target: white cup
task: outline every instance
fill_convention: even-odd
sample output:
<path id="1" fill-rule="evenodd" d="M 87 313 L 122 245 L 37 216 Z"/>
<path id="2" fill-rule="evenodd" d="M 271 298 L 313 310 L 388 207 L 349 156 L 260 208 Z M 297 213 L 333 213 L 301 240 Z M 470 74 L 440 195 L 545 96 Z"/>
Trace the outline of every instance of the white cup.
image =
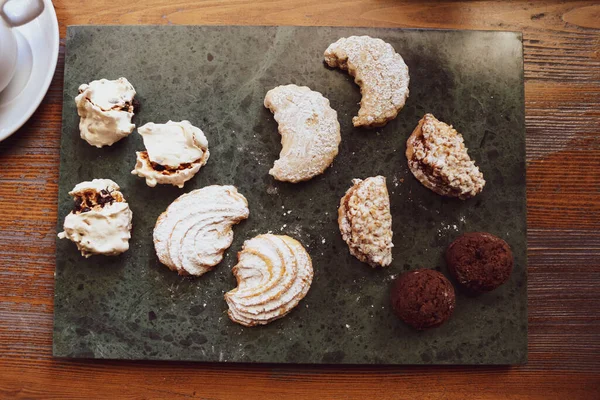
<path id="1" fill-rule="evenodd" d="M 41 14 L 44 9 L 44 4 L 43 0 L 0 0 L 0 92 L 6 88 L 14 75 L 17 62 L 18 50 L 17 42 L 11 28 L 19 26 L 31 21 Z"/>

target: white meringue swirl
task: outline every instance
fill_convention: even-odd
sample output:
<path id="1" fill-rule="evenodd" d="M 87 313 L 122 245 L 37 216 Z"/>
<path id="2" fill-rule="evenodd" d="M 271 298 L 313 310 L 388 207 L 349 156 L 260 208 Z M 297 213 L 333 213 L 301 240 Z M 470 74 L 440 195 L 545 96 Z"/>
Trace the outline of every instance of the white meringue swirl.
<path id="1" fill-rule="evenodd" d="M 159 217 L 155 226 L 153 235 L 156 252 L 161 263 L 182 275 L 190 275 L 199 276 L 209 271 L 222 260 L 224 251 L 230 246 L 233 240 L 233 233 L 232 226 L 247 218 L 249 214 L 247 199 L 232 186 L 224 186 L 214 185 L 199 189 L 183 195 L 176 199 Z"/>
<path id="2" fill-rule="evenodd" d="M 283 235 L 263 234 L 245 242 L 242 251 L 238 253 L 238 264 L 234 266 L 232 271 L 238 281 L 238 287 L 225 294 L 225 299 L 229 307 L 228 315 L 231 320 L 245 326 L 263 325 L 287 315 L 306 295 L 312 282 L 313 271 L 311 258 L 302 245 L 296 240 L 288 236 Z"/>

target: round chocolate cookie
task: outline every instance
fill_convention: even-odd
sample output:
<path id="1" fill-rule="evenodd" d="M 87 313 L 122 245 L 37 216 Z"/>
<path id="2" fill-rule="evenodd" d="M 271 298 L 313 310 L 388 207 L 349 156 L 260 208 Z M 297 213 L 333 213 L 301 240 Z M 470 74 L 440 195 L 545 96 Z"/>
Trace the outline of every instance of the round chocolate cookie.
<path id="1" fill-rule="evenodd" d="M 453 286 L 443 274 L 434 270 L 426 269 L 422 269 L 414 271 L 406 272 L 397 278 L 393 286 L 391 296 L 393 309 L 399 318 L 416 329 L 421 330 L 438 326 L 445 322 L 452 315 L 455 305 L 455 295 Z"/>
<path id="2" fill-rule="evenodd" d="M 513 268 L 513 256 L 509 245 L 503 240 L 491 234 L 482 232 L 473 232 L 464 234 L 451 243 L 446 251 L 445 257 L 450 272 L 459 284 L 471 294 L 479 294 L 493 290 L 506 282 L 509 278 Z"/>

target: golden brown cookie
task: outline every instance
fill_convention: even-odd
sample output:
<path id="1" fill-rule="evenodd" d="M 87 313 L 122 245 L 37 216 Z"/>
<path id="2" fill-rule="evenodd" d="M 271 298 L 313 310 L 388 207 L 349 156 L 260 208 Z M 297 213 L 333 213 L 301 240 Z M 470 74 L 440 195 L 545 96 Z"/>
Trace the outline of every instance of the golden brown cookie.
<path id="1" fill-rule="evenodd" d="M 424 186 L 441 195 L 466 199 L 474 196 L 481 192 L 485 184 L 483 175 L 475 164 L 470 158 L 467 152 L 462 135 L 450 126 L 436 119 L 432 114 L 426 114 L 421 120 L 407 141 L 406 155 L 411 172 Z"/>
<path id="2" fill-rule="evenodd" d="M 329 46 L 324 53 L 325 61 L 330 67 L 336 67 L 348 71 L 350 75 L 355 77 L 355 82 L 360 86 L 362 95 L 361 104 L 358 115 L 353 118 L 353 126 L 371 128 L 383 126 L 396 117 L 398 113 L 403 107 L 409 94 L 409 77 L 408 68 L 403 59 L 394 49 L 391 45 L 380 39 L 364 36 L 353 36 L 346 38 L 342 38 Z"/>
<path id="3" fill-rule="evenodd" d="M 242 251 L 238 253 L 238 264 L 234 266 L 232 271 L 237 280 L 238 286 L 224 295 L 229 308 L 228 314 L 231 320 L 245 326 L 263 325 L 287 315 L 307 294 L 313 279 L 313 270 L 310 256 L 298 241 L 288 236 L 283 235 L 263 234 L 245 242 Z"/>
<path id="4" fill-rule="evenodd" d="M 352 186 L 341 200 L 338 212 L 338 222 L 343 239 L 348 244 L 350 253 L 361 261 L 367 263 L 373 267 L 390 265 L 392 259 L 393 237 L 389 197 L 386 185 L 386 179 L 382 176 L 375 176 L 364 180 L 354 179 Z"/>

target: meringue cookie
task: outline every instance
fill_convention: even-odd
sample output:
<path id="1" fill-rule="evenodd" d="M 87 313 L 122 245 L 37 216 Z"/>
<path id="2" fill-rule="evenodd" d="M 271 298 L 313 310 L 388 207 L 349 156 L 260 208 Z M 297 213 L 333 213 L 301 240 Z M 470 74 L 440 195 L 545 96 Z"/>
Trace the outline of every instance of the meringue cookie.
<path id="1" fill-rule="evenodd" d="M 87 84 L 82 84 L 79 88 L 79 94 L 75 99 L 80 120 L 79 126 L 81 138 L 91 145 L 99 148 L 107 145 L 111 145 L 132 133 L 135 125 L 130 122 L 134 114 L 134 108 L 133 103 L 136 92 L 130 82 L 125 77 L 112 81 L 105 79 L 97 80 Z"/>
<path id="2" fill-rule="evenodd" d="M 95 180 L 79 183 L 69 194 L 75 198 L 75 209 L 64 220 L 64 231 L 57 234 L 60 239 L 67 238 L 75 243 L 83 256 L 87 258 L 94 254 L 111 255 L 118 255 L 128 250 L 131 229 L 132 213 L 118 186 L 114 181 L 107 179 L 93 179 Z"/>
<path id="3" fill-rule="evenodd" d="M 482 173 L 468 154 L 462 135 L 455 130 L 452 126 L 438 120 L 431 114 L 426 114 L 421 120 L 407 141 L 406 154 L 409 167 L 414 176 L 426 187 L 438 194 L 450 197 L 457 197 L 464 200 L 473 197 L 482 191 L 486 183 Z"/>
<path id="4" fill-rule="evenodd" d="M 234 186 L 224 186 L 214 185 L 192 191 L 177 198 L 159 217 L 155 226 L 153 236 L 156 253 L 161 263 L 182 275 L 192 275 L 199 276 L 209 271 L 222 260 L 224 251 L 231 245 L 233 238 L 232 226 L 249 217 L 248 204 L 246 198 L 238 192 Z"/>
<path id="5" fill-rule="evenodd" d="M 265 325 L 288 314 L 305 296 L 310 288 L 313 277 L 313 270 L 311 258 L 302 245 L 296 240 L 288 236 L 283 235 L 263 234 L 245 242 L 242 251 L 238 253 L 238 264 L 231 269 L 237 280 L 238 286 L 224 295 L 229 308 L 228 315 L 232 321 L 245 326 Z"/>
<path id="6" fill-rule="evenodd" d="M 169 121 L 165 124 L 148 123 L 138 129 L 138 133 L 142 136 L 147 151 L 141 152 L 136 152 L 136 164 L 134 169 L 131 173 L 145 178 L 148 186 L 153 187 L 157 184 L 170 184 L 182 188 L 186 182 L 192 178 L 206 163 L 209 157 L 208 142 L 202 130 L 194 126 L 188 121 L 178 122 Z"/>

